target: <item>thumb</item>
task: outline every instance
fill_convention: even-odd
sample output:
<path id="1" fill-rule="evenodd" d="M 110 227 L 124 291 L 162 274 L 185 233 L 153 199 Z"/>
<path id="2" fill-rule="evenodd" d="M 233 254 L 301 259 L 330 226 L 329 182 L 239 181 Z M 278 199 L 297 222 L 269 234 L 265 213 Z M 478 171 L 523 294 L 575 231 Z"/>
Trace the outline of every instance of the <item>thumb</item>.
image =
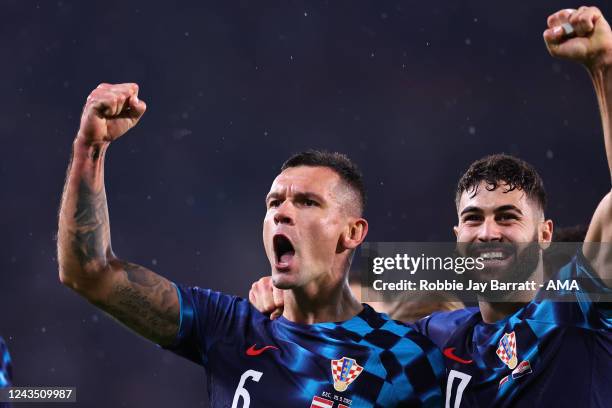
<path id="1" fill-rule="evenodd" d="M 273 287 L 272 291 L 274 303 L 276 307 L 280 307 L 280 308 L 284 307 L 284 291 L 275 287 Z"/>
<path id="2" fill-rule="evenodd" d="M 130 96 L 129 103 L 130 109 L 133 113 L 132 114 L 134 117 L 139 118 L 143 115 L 146 110 L 147 106 L 146 103 L 138 98 L 137 94 L 133 94 L 135 95 Z"/>
<path id="3" fill-rule="evenodd" d="M 273 320 L 281 316 L 282 316 L 284 309 L 281 307 L 276 309 L 271 313 L 270 318 L 270 320 Z"/>
<path id="4" fill-rule="evenodd" d="M 284 290 L 279 289 L 273 286 L 272 289 L 272 293 L 275 307 L 274 311 L 270 314 L 270 319 L 273 320 L 279 317 L 283 314 L 284 308 Z"/>

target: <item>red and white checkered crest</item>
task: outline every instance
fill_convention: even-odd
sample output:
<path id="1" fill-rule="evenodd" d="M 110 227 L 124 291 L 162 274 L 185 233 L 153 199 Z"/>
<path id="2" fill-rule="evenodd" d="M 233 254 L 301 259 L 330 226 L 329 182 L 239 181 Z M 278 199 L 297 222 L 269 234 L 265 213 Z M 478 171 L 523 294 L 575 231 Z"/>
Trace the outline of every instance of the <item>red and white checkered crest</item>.
<path id="1" fill-rule="evenodd" d="M 331 361 L 331 369 L 334 382 L 334 389 L 340 392 L 345 391 L 350 384 L 356 379 L 363 370 L 363 367 L 359 366 L 354 359 L 343 357 L 340 359 Z"/>
<path id="2" fill-rule="evenodd" d="M 507 365 L 510 369 L 514 369 L 517 365 L 518 359 L 517 357 L 515 332 L 514 331 L 510 333 L 505 333 L 500 340 L 496 353 L 502 362 Z"/>

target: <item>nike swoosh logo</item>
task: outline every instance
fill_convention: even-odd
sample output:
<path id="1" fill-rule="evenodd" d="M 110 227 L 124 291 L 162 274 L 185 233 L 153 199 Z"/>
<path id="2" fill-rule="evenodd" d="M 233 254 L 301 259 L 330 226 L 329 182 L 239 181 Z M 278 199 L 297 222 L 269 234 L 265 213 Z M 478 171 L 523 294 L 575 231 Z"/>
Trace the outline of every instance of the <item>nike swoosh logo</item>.
<path id="1" fill-rule="evenodd" d="M 443 350 L 443 352 L 444 356 L 450 359 L 463 364 L 470 364 L 474 361 L 472 360 L 466 360 L 459 357 L 453 354 L 455 347 L 451 347 Z"/>
<path id="2" fill-rule="evenodd" d="M 271 349 L 278 350 L 278 348 L 274 346 L 269 345 L 258 349 L 255 348 L 257 344 L 253 344 L 251 347 L 246 350 L 246 354 L 249 356 L 257 356 L 261 354 L 265 351 Z"/>

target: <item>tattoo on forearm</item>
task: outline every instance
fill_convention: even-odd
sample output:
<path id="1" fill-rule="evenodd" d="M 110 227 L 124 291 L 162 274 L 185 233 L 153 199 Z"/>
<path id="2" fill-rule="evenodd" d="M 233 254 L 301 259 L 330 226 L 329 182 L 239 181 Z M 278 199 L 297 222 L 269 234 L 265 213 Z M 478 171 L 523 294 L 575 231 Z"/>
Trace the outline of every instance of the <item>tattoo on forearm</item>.
<path id="1" fill-rule="evenodd" d="M 121 279 L 112 289 L 108 299 L 100 306 L 119 320 L 142 335 L 160 344 L 169 344 L 174 338 L 178 330 L 179 312 L 179 304 L 175 301 L 176 289 L 168 280 L 141 266 L 117 260 L 117 265 L 113 265 L 113 269 L 121 268 L 127 279 Z"/>
<path id="2" fill-rule="evenodd" d="M 73 241 L 73 248 L 74 252 L 82 266 L 87 269 L 89 267 L 95 268 L 104 265 L 110 244 L 110 235 L 107 206 L 105 192 L 103 188 L 98 192 L 93 191 L 89 185 L 84 180 L 79 183 L 78 196 L 74 217 L 76 224 L 76 230 Z"/>
<path id="3" fill-rule="evenodd" d="M 98 306 L 138 333 L 162 345 L 168 345 L 173 341 L 179 328 L 179 307 L 175 288 L 170 281 L 141 266 L 119 260 L 112 255 L 110 240 L 110 229 L 106 196 L 103 184 L 98 189 L 90 180 L 82 179 L 79 184 L 77 193 L 76 208 L 73 216 L 75 227 L 71 239 L 71 249 L 84 274 L 85 279 L 90 271 L 93 283 L 102 285 L 98 296 L 89 298 Z M 96 172 L 101 171 L 104 150 L 97 145 L 88 155 Z M 97 279 L 102 276 L 110 279 Z"/>
<path id="4" fill-rule="evenodd" d="M 100 157 L 101 151 L 102 153 L 102 149 L 99 145 L 95 145 L 92 151 L 92 157 L 91 155 L 92 160 L 97 161 Z"/>

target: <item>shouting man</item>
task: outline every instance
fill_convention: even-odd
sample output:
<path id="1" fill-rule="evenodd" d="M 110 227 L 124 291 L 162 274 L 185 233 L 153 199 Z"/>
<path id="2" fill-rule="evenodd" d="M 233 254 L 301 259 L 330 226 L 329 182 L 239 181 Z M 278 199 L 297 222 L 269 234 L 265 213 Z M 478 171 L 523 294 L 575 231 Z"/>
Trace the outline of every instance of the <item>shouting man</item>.
<path id="1" fill-rule="evenodd" d="M 141 335 L 204 366 L 209 376 L 211 406 L 216 407 L 269 407 L 281 405 L 295 407 L 386 407 L 439 406 L 442 402 L 441 384 L 444 368 L 442 355 L 432 342 L 413 329 L 393 321 L 358 302 L 349 289 L 347 277 L 354 251 L 365 238 L 369 227 L 363 216 L 365 194 L 360 172 L 347 157 L 336 153 L 310 151 L 299 154 L 286 161 L 267 194 L 263 238 L 275 285 L 286 290 L 284 313 L 280 319 L 271 320 L 260 313 L 245 300 L 209 290 L 177 285 L 145 268 L 117 258 L 113 252 L 104 180 L 104 162 L 109 146 L 136 124 L 146 110 L 145 103 L 138 99 L 138 85 L 128 83 L 115 85 L 101 84 L 89 96 L 83 112 L 63 195 L 59 219 L 58 256 L 61 281 Z"/>

